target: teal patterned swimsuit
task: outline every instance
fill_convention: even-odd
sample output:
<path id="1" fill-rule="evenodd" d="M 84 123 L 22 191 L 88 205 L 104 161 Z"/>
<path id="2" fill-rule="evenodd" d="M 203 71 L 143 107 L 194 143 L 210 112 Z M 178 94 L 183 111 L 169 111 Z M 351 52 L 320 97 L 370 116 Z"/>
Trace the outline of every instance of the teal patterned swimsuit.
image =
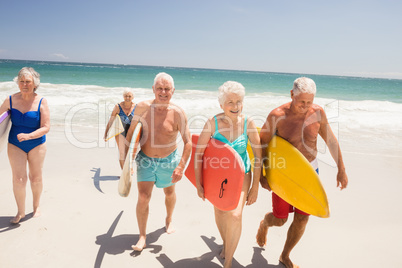
<path id="1" fill-rule="evenodd" d="M 226 137 L 225 137 L 220 133 L 219 133 L 217 120 L 216 116 L 214 116 L 215 120 L 215 131 L 211 138 L 213 138 L 227 144 L 235 150 L 240 156 L 243 161 L 245 168 L 245 173 L 246 173 L 250 172 L 251 168 L 251 164 L 249 156 L 247 150 L 248 139 L 247 132 L 247 118 L 245 118 L 244 127 L 244 132 L 237 139 L 232 142 L 228 141 Z"/>

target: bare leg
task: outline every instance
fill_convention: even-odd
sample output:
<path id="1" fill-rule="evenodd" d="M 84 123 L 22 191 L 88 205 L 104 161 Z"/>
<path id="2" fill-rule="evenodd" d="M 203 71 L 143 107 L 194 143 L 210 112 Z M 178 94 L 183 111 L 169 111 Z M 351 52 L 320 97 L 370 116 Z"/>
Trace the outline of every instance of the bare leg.
<path id="1" fill-rule="evenodd" d="M 277 218 L 274 216 L 272 212 L 271 213 L 267 213 L 264 218 L 260 223 L 256 238 L 257 240 L 258 245 L 261 247 L 265 246 L 267 241 L 267 236 L 268 228 L 274 226 L 282 226 L 286 223 L 287 219 L 288 218 L 283 219 Z"/>
<path id="2" fill-rule="evenodd" d="M 226 212 L 218 209 L 215 207 L 214 206 L 215 217 L 215 221 L 219 232 L 223 241 L 223 248 L 220 254 L 221 259 L 225 259 L 225 255 L 226 233 Z"/>
<path id="3" fill-rule="evenodd" d="M 41 194 L 43 190 L 43 184 L 42 173 L 43 165 L 46 153 L 46 144 L 41 144 L 33 149 L 28 153 L 29 175 L 30 182 L 33 195 L 33 217 L 38 217 L 41 215 L 40 206 L 40 200 Z"/>
<path id="4" fill-rule="evenodd" d="M 25 217 L 25 207 L 26 189 L 27 179 L 28 181 L 27 172 L 27 167 L 26 169 L 27 161 L 27 154 L 23 151 L 17 147 L 11 144 L 8 144 L 8 155 L 11 168 L 12 169 L 13 191 L 17 206 L 18 210 L 16 216 L 9 221 L 13 224 L 17 224 L 21 219 Z"/>
<path id="5" fill-rule="evenodd" d="M 225 237 L 225 243 L 221 255 L 223 255 L 225 260 L 224 267 L 231 267 L 234 254 L 241 236 L 242 226 L 242 210 L 246 200 L 245 199 L 242 192 L 241 196 L 241 200 L 239 203 L 239 207 L 232 211 L 226 212 L 225 219 L 226 224 Z"/>
<path id="6" fill-rule="evenodd" d="M 293 222 L 289 228 L 287 236 L 287 239 L 284 248 L 279 260 L 282 263 L 288 268 L 292 268 L 299 267 L 299 266 L 293 264 L 289 257 L 291 251 L 300 240 L 302 236 L 304 233 L 306 226 L 308 222 L 309 216 L 303 215 L 296 213 L 295 213 Z"/>
<path id="7" fill-rule="evenodd" d="M 256 237 L 257 243 L 260 247 L 264 247 L 266 245 L 267 239 L 268 225 L 263 219 L 260 223 L 257 233 Z"/>
<path id="8" fill-rule="evenodd" d="M 216 219 L 217 225 L 219 230 L 219 225 L 221 225 L 221 230 L 219 231 L 223 233 L 224 246 L 221 254 L 225 259 L 224 266 L 226 268 L 231 267 L 234 254 L 239 242 L 241 234 L 242 228 L 242 214 L 248 192 L 250 186 L 251 178 L 250 173 L 246 174 L 244 179 L 242 192 L 240 198 L 237 208 L 231 211 L 221 211 L 215 208 L 215 215 L 219 215 Z"/>
<path id="9" fill-rule="evenodd" d="M 137 220 L 140 234 L 137 244 L 132 246 L 132 249 L 136 251 L 142 251 L 146 246 L 146 228 L 149 212 L 149 203 L 151 198 L 154 182 L 138 182 L 138 200 L 136 210 Z"/>
<path id="10" fill-rule="evenodd" d="M 125 160 L 128 150 L 128 145 L 125 137 L 121 134 L 120 134 L 115 137 L 117 146 L 118 146 L 119 156 L 119 163 L 121 167 L 122 170 L 124 165 Z"/>
<path id="11" fill-rule="evenodd" d="M 165 199 L 165 203 L 167 215 L 165 223 L 166 232 L 169 234 L 174 233 L 175 231 L 174 227 L 172 225 L 172 217 L 176 202 L 176 196 L 175 189 L 175 185 L 172 185 L 172 186 L 165 188 L 164 187 Z"/>

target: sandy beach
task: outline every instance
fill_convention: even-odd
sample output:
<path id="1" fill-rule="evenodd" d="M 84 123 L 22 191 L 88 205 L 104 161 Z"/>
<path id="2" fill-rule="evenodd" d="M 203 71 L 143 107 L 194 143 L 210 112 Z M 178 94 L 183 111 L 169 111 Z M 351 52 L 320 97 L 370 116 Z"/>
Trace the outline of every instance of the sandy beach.
<path id="1" fill-rule="evenodd" d="M 169 112 L 161 125 L 154 118 L 160 114 L 153 108 L 144 115 L 142 105 L 137 106 L 136 115 L 149 116 L 148 125 L 155 130 L 165 129 L 166 138 L 179 125 L 173 122 L 186 122 L 192 134 L 200 133 L 208 120 L 225 111 L 235 115 L 237 109 L 258 127 L 262 127 L 271 111 L 295 98 L 292 88 L 296 78 L 305 77 L 315 80 L 316 88 L 313 103 L 321 106 L 325 114 L 314 113 L 303 121 L 295 119 L 294 126 L 302 128 L 302 140 L 307 145 L 316 126 L 315 121 L 328 122 L 340 145 L 349 182 L 345 191 L 337 187 L 337 168 L 323 139 L 318 136 L 317 151 L 320 178 L 329 200 L 330 218 L 310 217 L 304 234 L 289 256 L 292 261 L 303 268 L 402 268 L 402 103 L 402 35 L 398 33 L 402 24 L 402 1 L 114 1 L 0 1 L 0 104 L 20 111 L 12 115 L 25 127 L 34 123 L 36 99 L 24 98 L 35 84 L 35 93 L 46 99 L 39 108 L 41 125 L 47 129 L 47 105 L 50 113 L 50 131 L 47 135 L 47 152 L 43 169 L 43 188 L 40 205 L 41 217 L 33 217 L 32 191 L 29 182 L 26 188 L 26 217 L 14 226 L 10 222 L 18 212 L 13 190 L 13 178 L 6 147 L 0 151 L 0 268 L 208 268 L 223 267 L 224 261 L 220 256 L 223 241 L 216 225 L 213 204 L 199 198 L 196 189 L 185 176 L 176 185 L 177 200 L 172 224 L 176 231 L 170 235 L 165 232 L 165 196 L 162 189 L 154 187 L 150 201 L 146 246 L 141 253 L 132 250 L 139 238 L 136 210 L 138 187 L 135 177 L 128 197 L 121 197 L 117 191 L 121 172 L 118 149 L 114 139 L 104 143 L 103 136 L 111 115 L 115 115 L 119 103 L 124 103 L 124 92 L 132 91 L 134 104 L 156 99 L 155 107 L 168 100 L 187 114 L 185 119 Z M 256 203 L 244 207 L 241 237 L 233 257 L 233 268 L 285 268 L 279 261 L 293 217 L 292 213 L 284 226 L 269 228 L 266 247 L 261 248 L 255 240 L 261 220 L 272 210 L 272 193 L 260 187 Z M 227 109 L 219 101 L 219 88 L 227 81 L 236 81 L 246 87 L 242 105 Z M 287 137 L 298 134 L 297 128 L 279 126 L 286 114 L 267 123 L 282 127 L 278 134 Z M 40 85 L 26 77 L 18 79 L 19 70 L 29 66 L 40 74 Z M 156 77 L 162 71 L 173 77 L 172 87 L 161 88 Z M 306 94 L 299 104 L 309 105 L 312 97 Z M 164 133 L 159 133 L 150 146 L 163 145 L 158 140 Z M 325 128 L 322 124 L 319 133 L 327 137 Z"/>
<path id="2" fill-rule="evenodd" d="M 44 190 L 41 201 L 42 217 L 32 218 L 32 195 L 28 186 L 27 191 L 27 215 L 25 221 L 12 227 L 8 222 L 16 214 L 16 206 L 12 191 L 11 171 L 5 149 L 0 154 L 0 268 L 35 267 L 222 267 L 222 260 L 218 257 L 222 242 L 215 224 L 212 205 L 198 198 L 195 189 L 185 177 L 177 184 L 177 203 L 174 215 L 175 234 L 167 235 L 164 230 L 164 196 L 162 190 L 155 187 L 151 201 L 148 227 L 147 247 L 139 254 L 130 248 L 138 240 L 138 230 L 135 213 L 137 190 L 135 183 L 128 198 L 121 198 L 116 191 L 120 170 L 117 159 L 117 148 L 111 147 L 85 149 L 75 146 L 66 138 L 64 127 L 53 127 L 48 135 L 48 150 L 44 168 Z M 350 183 L 348 189 L 341 192 L 336 186 L 336 168 L 320 162 L 320 177 L 327 192 L 332 216 L 328 219 L 311 217 L 304 236 L 291 255 L 293 261 L 303 267 L 402 267 L 402 260 L 399 256 L 402 245 L 402 217 L 397 206 L 402 203 L 401 188 L 402 156 L 380 156 L 354 152 L 342 147 Z M 271 228 L 268 233 L 268 245 L 263 249 L 256 244 L 255 237 L 259 222 L 267 211 L 272 210 L 270 193 L 260 188 L 257 203 L 244 209 L 243 230 L 240 242 L 235 254 L 233 267 L 283 267 L 277 262 L 283 246 L 290 221 L 282 228 Z M 83 130 L 74 136 L 78 139 L 98 140 L 98 132 Z"/>

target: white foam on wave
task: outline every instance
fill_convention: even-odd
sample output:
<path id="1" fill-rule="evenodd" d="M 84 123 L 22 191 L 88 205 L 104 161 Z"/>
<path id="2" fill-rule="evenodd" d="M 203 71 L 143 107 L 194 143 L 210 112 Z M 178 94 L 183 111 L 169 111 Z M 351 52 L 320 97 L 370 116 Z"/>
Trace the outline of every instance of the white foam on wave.
<path id="1" fill-rule="evenodd" d="M 315 102 L 324 108 L 331 126 L 338 138 L 343 142 L 353 145 L 357 140 L 367 145 L 375 143 L 389 143 L 385 146 L 401 147 L 402 142 L 402 104 L 383 101 L 341 101 L 333 99 L 316 98 Z M 122 94 L 125 88 L 121 87 L 106 87 L 86 85 L 54 84 L 42 83 L 37 93 L 47 98 L 51 114 L 51 124 L 62 126 L 68 124 L 71 128 L 75 126 L 82 126 L 98 128 L 100 133 L 104 129 L 114 105 L 123 100 Z M 177 90 L 171 100 L 185 111 L 189 121 L 191 130 L 195 133 L 200 131 L 208 118 L 222 111 L 218 102 L 217 92 L 197 90 Z M 258 93 L 246 94 L 243 111 L 247 116 L 253 118 L 258 127 L 263 125 L 270 111 L 282 104 L 291 101 L 290 96 L 267 93 Z M 0 100 L 3 101 L 10 95 L 19 91 L 15 82 L 0 82 Z M 155 96 L 151 88 L 131 88 L 135 96 L 135 102 L 151 99 Z"/>
<path id="2" fill-rule="evenodd" d="M 382 129 L 387 132 L 398 132 L 402 130 L 402 104 L 383 101 L 340 101 L 339 106 L 339 113 L 340 121 L 344 123 L 349 129 L 359 129 L 378 130 Z"/>
<path id="3" fill-rule="evenodd" d="M 402 104 L 383 101 L 341 101 L 333 99 L 316 98 L 315 102 L 323 107 L 330 122 L 337 122 L 341 124 L 344 129 L 351 130 L 358 129 L 377 130 L 383 128 L 387 131 L 400 131 L 402 127 Z M 47 98 L 50 108 L 52 112 L 51 116 L 55 119 L 56 123 L 63 118 L 68 110 L 70 110 L 75 106 L 85 106 L 85 104 L 106 105 L 110 113 L 115 104 L 123 100 L 122 93 L 125 88 L 121 87 L 106 87 L 87 85 L 54 84 L 42 83 L 37 93 Z M 221 111 L 216 92 L 196 90 L 176 90 L 174 95 L 172 101 L 184 109 L 189 117 L 203 115 L 209 117 Z M 269 93 L 254 94 L 246 94 L 243 112 L 259 121 L 264 121 L 269 113 L 276 107 L 291 100 L 289 96 L 285 96 Z M 7 96 L 18 92 L 18 86 L 13 82 L 0 82 L 1 100 L 4 100 Z M 135 96 L 134 102 L 136 102 L 154 98 L 152 89 L 140 88 L 132 88 Z M 93 122 L 93 116 L 82 116 L 92 124 Z"/>

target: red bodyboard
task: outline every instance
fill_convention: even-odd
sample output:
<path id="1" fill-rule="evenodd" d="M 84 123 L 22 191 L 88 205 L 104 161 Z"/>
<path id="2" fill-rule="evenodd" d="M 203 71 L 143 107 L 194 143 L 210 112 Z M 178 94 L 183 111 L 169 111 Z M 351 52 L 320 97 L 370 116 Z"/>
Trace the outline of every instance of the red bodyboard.
<path id="1" fill-rule="evenodd" d="M 216 207 L 221 210 L 228 211 L 235 209 L 237 207 L 242 189 L 245 172 L 244 164 L 238 153 L 232 148 L 229 145 L 215 139 L 211 138 L 204 152 L 202 170 L 205 198 L 208 200 Z M 194 157 L 199 135 L 194 133 L 192 136 L 192 155 L 188 166 L 185 172 L 185 176 L 189 179 L 192 184 L 196 186 L 195 172 L 194 167 Z"/>

